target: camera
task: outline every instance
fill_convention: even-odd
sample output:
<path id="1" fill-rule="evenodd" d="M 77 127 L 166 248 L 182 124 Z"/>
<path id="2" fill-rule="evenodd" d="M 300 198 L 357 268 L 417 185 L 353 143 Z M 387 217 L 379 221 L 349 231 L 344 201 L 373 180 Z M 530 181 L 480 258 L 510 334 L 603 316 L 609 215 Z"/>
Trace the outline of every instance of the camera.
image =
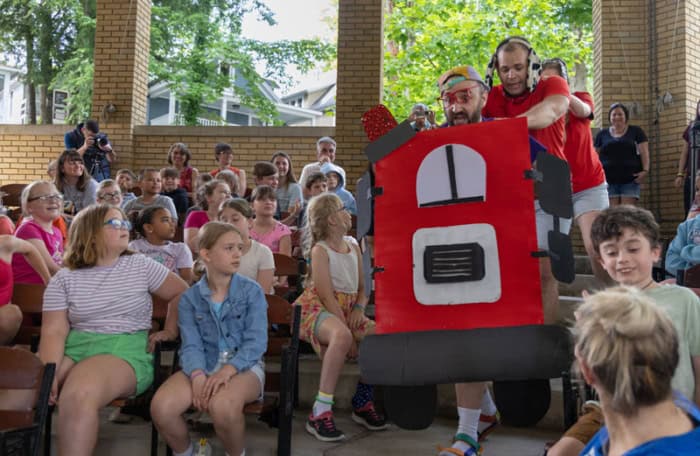
<path id="1" fill-rule="evenodd" d="M 94 136 L 95 145 L 102 147 L 106 146 L 110 143 L 109 142 L 107 135 L 103 133 L 99 133 Z"/>

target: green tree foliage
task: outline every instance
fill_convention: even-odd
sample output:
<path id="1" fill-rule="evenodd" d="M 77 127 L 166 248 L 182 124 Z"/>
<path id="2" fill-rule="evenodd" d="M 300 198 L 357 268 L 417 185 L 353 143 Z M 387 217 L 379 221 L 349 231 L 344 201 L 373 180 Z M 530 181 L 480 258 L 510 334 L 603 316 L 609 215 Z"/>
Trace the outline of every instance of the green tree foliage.
<path id="1" fill-rule="evenodd" d="M 241 105 L 252 106 L 263 120 L 275 121 L 275 107 L 261 92 L 258 85 L 265 80 L 284 86 L 291 82 L 285 72 L 286 64 L 296 64 L 302 71 L 310 69 L 315 63 L 330 61 L 335 57 L 335 45 L 316 40 L 280 41 L 269 43 L 243 38 L 241 32 L 243 15 L 251 12 L 270 25 L 275 25 L 273 14 L 261 0 L 154 0 L 152 8 L 150 76 L 154 79 L 168 82 L 180 103 L 180 111 L 187 125 L 195 125 L 197 117 L 205 116 L 201 109 L 202 103 L 215 100 L 220 97 L 225 88 L 234 86 Z M 68 123 L 77 123 L 91 114 L 93 85 L 96 0 L 0 0 L 0 52 L 13 56 L 18 64 L 26 69 L 30 111 L 34 104 L 35 87 L 39 89 L 42 123 L 51 123 L 51 88 L 68 91 Z M 264 62 L 268 72 L 260 76 L 254 68 L 258 62 Z M 225 68 L 235 68 L 235 73 L 221 70 Z M 30 117 L 36 124 L 36 115 L 30 112 Z M 238 75 L 236 82 L 231 75 Z"/>
<path id="2" fill-rule="evenodd" d="M 203 102 L 211 102 L 220 97 L 225 88 L 233 87 L 240 104 L 252 107 L 264 121 L 274 121 L 276 113 L 274 105 L 264 96 L 259 87 L 264 80 L 272 79 L 276 83 L 284 85 L 290 83 L 285 71 L 286 64 L 295 64 L 303 71 L 311 68 L 315 63 L 329 60 L 335 56 L 335 46 L 315 40 L 264 42 L 241 37 L 243 15 L 252 12 L 257 13 L 259 20 L 275 25 L 273 14 L 261 0 L 207 0 L 196 2 L 188 0 L 154 0 L 151 26 L 151 55 L 150 70 L 155 80 L 166 81 L 180 103 L 180 109 L 185 125 L 195 125 L 198 118 L 206 115 L 201 108 Z M 262 76 L 255 71 L 256 62 L 264 62 L 268 72 Z"/>
<path id="3" fill-rule="evenodd" d="M 441 73 L 456 65 L 472 65 L 483 75 L 491 56 L 499 42 L 508 36 L 516 35 L 528 38 L 541 58 L 559 57 L 565 61 L 571 70 L 582 65 L 591 69 L 592 61 L 592 0 L 436 0 L 389 0 L 385 20 L 385 40 L 387 49 L 384 62 L 384 102 L 398 119 L 406 118 L 415 102 L 426 102 L 442 115 L 441 107 L 434 101 L 438 96 L 436 82 Z"/>
<path id="4" fill-rule="evenodd" d="M 81 2 L 77 0 L 0 0 L 0 51 L 13 57 L 15 61 L 26 69 L 25 81 L 29 88 L 28 102 L 30 122 L 36 123 L 37 117 L 34 111 L 35 102 L 34 95 L 37 87 L 39 90 L 40 119 L 42 123 L 52 123 L 52 100 L 50 88 L 64 64 L 76 50 L 76 36 L 78 32 L 77 24 L 82 16 Z"/>

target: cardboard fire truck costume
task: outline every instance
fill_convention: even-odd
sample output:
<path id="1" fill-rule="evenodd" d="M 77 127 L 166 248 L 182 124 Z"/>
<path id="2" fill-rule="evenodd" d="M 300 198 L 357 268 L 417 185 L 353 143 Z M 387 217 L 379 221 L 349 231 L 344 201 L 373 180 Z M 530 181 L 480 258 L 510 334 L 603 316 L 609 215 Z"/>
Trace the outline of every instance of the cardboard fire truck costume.
<path id="1" fill-rule="evenodd" d="M 538 256 L 550 255 L 558 279 L 573 279 L 573 258 L 568 237 L 558 232 L 550 232 L 550 252 L 537 251 L 534 205 L 536 180 L 539 199 L 547 212 L 554 212 L 555 227 L 559 217 L 571 218 L 571 194 L 567 164 L 546 153 L 537 156 L 538 169 L 532 169 L 526 119 L 509 119 L 415 133 L 406 122 L 386 132 L 377 133 L 365 151 L 374 168 L 373 185 L 368 174 L 362 180 L 365 185 L 358 188 L 360 214 L 358 238 L 373 225 L 376 335 L 365 338 L 360 348 L 360 365 L 363 378 L 371 384 L 413 386 L 470 381 L 541 379 L 557 377 L 571 364 L 571 346 L 565 328 L 543 324 Z M 373 206 L 371 222 L 367 222 L 368 208 Z M 543 194 L 555 196 L 550 202 Z"/>

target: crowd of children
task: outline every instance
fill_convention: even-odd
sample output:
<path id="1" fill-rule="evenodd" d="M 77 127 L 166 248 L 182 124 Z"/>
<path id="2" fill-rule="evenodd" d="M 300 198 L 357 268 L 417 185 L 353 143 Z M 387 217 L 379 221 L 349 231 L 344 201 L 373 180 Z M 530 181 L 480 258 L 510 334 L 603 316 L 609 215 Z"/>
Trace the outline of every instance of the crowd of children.
<path id="1" fill-rule="evenodd" d="M 66 150 L 56 162 L 56 183 L 36 180 L 25 187 L 21 198 L 23 218 L 11 236 L 0 236 L 0 344 L 11 341 L 23 318 L 17 306 L 10 303 L 13 282 L 46 285 L 39 357 L 58 366 L 50 401 L 58 404 L 58 449 L 60 454 L 90 454 L 98 438 L 98 410 L 113 399 L 137 395 L 148 387 L 153 377 L 150 351 L 156 341 L 181 338 L 181 368 L 157 390 L 150 411 L 161 435 L 178 456 L 195 454 L 182 413 L 191 407 L 209 414 L 228 455 L 245 454 L 243 406 L 262 397 L 265 381 L 264 359 L 268 329 L 265 295 L 285 280 L 274 276 L 274 253 L 293 255 L 292 234 L 297 228 L 305 232 L 302 254 L 309 264 L 303 292 L 293 304 L 301 307 L 301 339 L 308 342 L 321 359 L 320 385 L 304 428 L 317 439 L 330 442 L 345 438 L 335 423 L 333 407 L 337 383 L 346 360 L 356 358 L 362 338 L 374 333 L 374 322 L 364 314 L 367 303 L 360 246 L 349 234 L 356 211 L 355 199 L 346 188 L 346 172 L 334 163 L 336 143 L 321 137 L 317 163 L 306 166 L 304 178 L 297 182 L 290 155 L 277 151 L 268 162 L 257 162 L 252 170 L 254 189 L 246 196 L 246 173 L 233 165 L 233 150 L 226 144 L 216 144 L 217 169 L 204 174 L 189 165 L 192 155 L 184 143 L 173 144 L 168 153 L 169 167 L 143 169 L 137 177 L 125 168 L 98 184 L 86 172 L 80 156 Z M 584 378 L 598 392 L 599 402 L 589 404 L 578 422 L 549 451 L 549 455 L 649 454 L 634 449 L 670 445 L 678 455 L 688 448 L 700 449 L 700 377 L 700 300 L 690 289 L 654 281 L 651 269 L 662 254 L 658 227 L 649 211 L 624 205 L 606 209 L 593 222 L 590 239 L 604 269 L 622 287 L 588 296 L 576 316 L 576 357 Z M 668 251 L 667 267 L 671 274 L 699 262 L 700 230 L 693 219 L 683 223 Z M 372 432 L 387 429 L 387 421 L 375 406 L 372 386 L 359 379 L 352 401 L 352 420 Z M 163 330 L 150 334 L 154 296 L 171 303 Z M 494 416 L 496 411 L 486 389 L 480 411 Z"/>

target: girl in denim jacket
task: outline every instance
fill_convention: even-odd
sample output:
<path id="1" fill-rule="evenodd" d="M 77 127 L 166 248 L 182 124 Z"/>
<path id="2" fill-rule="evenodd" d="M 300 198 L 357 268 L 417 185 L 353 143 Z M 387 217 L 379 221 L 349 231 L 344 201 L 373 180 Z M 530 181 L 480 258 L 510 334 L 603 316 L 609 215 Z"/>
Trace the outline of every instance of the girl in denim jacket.
<path id="1" fill-rule="evenodd" d="M 264 384 L 264 366 L 262 358 L 267 346 L 267 305 L 263 291 L 256 282 L 237 273 L 242 253 L 243 243 L 239 231 L 230 224 L 209 221 L 199 232 L 199 256 L 206 269 L 206 275 L 180 298 L 178 320 L 182 341 L 180 362 L 183 369 L 169 378 L 158 390 L 152 401 L 151 410 L 154 423 L 176 455 L 193 455 L 193 450 L 183 413 L 192 405 L 198 410 L 208 412 L 213 420 L 215 431 L 229 455 L 244 455 L 244 405 L 260 399 Z"/>

